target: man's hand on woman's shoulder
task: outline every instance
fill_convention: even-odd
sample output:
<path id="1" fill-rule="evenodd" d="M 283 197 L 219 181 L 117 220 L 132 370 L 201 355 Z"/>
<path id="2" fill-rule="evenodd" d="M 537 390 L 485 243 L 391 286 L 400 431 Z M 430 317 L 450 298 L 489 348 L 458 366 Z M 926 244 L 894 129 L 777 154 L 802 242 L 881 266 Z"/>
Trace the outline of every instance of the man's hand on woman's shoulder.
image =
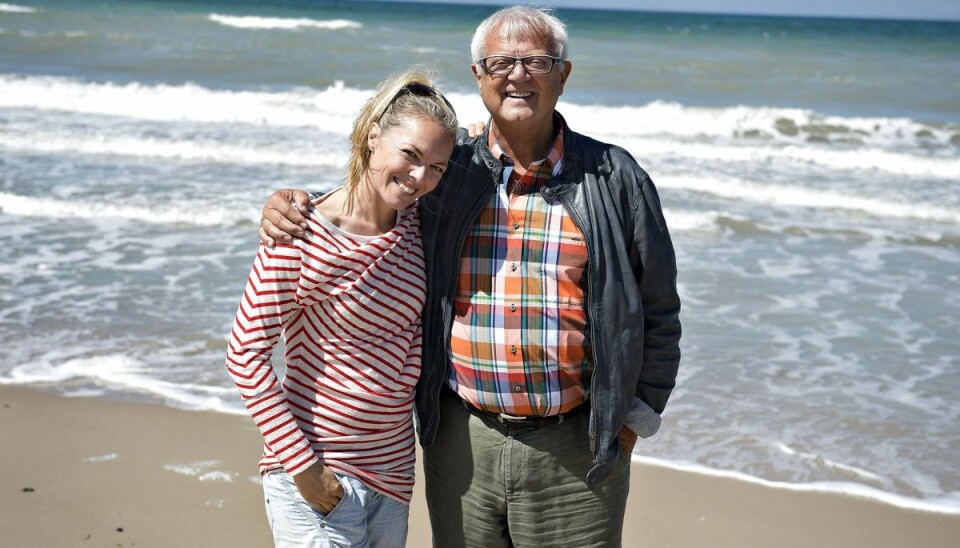
<path id="1" fill-rule="evenodd" d="M 309 194 L 305 191 L 297 189 L 282 189 L 271 194 L 263 208 L 260 222 L 259 235 L 261 242 L 269 248 L 273 248 L 277 240 L 286 243 L 292 242 L 294 238 L 302 238 L 306 227 L 306 220 L 304 216 L 309 206 L 310 200 Z"/>

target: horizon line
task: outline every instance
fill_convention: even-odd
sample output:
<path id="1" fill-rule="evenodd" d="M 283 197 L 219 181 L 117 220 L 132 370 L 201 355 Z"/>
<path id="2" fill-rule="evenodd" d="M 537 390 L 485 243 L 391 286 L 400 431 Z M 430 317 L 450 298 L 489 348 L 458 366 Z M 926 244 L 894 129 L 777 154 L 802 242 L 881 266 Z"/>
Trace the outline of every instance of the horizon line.
<path id="1" fill-rule="evenodd" d="M 584 7 L 562 6 L 554 6 L 547 3 L 542 4 L 531 2 L 500 2 L 493 0 L 358 0 L 365 2 L 378 2 L 424 4 L 440 4 L 450 6 L 460 6 L 467 5 L 481 7 L 498 8 L 518 4 L 546 7 L 559 11 L 592 11 L 638 13 L 682 15 L 730 16 L 743 17 L 823 19 L 832 20 L 924 22 L 953 24 L 960 23 L 960 15 L 940 18 L 930 18 L 933 16 L 869 16 L 846 14 L 835 14 L 763 13 L 731 11 L 706 11 L 691 9 L 669 9 L 643 8 L 634 9 L 627 6 L 618 7 L 604 6 Z"/>

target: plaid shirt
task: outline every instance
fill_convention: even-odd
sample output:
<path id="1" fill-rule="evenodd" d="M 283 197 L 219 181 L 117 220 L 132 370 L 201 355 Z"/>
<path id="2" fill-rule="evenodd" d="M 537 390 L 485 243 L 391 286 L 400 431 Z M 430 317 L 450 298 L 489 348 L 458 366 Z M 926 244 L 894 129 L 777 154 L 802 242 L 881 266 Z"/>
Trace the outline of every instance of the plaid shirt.
<path id="1" fill-rule="evenodd" d="M 451 367 L 450 386 L 466 401 L 483 410 L 521 416 L 544 416 L 567 412 L 585 401 L 592 368 L 587 355 L 587 321 L 583 280 L 588 262 L 585 238 L 559 201 L 548 202 L 539 192 L 562 168 L 563 130 L 562 126 L 546 158 L 526 168 L 511 164 L 490 130 L 490 149 L 494 157 L 502 158 L 507 166 L 501 184 L 468 233 L 462 253 L 454 311 L 450 350 Z"/>

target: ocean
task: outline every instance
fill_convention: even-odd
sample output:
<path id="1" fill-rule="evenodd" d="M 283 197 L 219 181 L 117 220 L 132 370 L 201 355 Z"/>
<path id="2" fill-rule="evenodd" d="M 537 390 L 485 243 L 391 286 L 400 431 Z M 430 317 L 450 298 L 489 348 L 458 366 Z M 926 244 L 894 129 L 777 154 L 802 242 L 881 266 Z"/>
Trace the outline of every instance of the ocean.
<path id="1" fill-rule="evenodd" d="M 626 147 L 649 172 L 658 187 L 677 252 L 684 331 L 680 375 L 659 434 L 638 444 L 635 458 L 704 473 L 730 475 L 783 488 L 839 491 L 930 511 L 960 513 L 960 23 L 948 23 L 559 10 L 570 30 L 573 71 L 559 107 L 574 130 Z M 469 38 L 492 7 L 340 1 L 122 1 L 25 0 L 0 6 L 0 383 L 36 386 L 76 397 L 118 398 L 227 413 L 244 412 L 223 367 L 226 339 L 256 248 L 260 206 L 272 190 L 287 187 L 324 191 L 340 183 L 352 118 L 379 80 L 398 67 L 423 62 L 441 73 L 442 87 L 465 123 L 486 118 L 469 70 Z"/>

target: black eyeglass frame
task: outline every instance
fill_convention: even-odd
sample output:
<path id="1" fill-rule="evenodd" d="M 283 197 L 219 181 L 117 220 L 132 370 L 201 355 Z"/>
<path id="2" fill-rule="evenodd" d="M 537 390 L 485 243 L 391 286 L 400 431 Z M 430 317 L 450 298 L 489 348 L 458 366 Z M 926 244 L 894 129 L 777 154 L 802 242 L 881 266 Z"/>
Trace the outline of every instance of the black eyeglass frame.
<path id="1" fill-rule="evenodd" d="M 419 97 L 435 97 L 441 99 L 456 117 L 456 111 L 452 105 L 443 94 L 433 87 L 419 82 L 412 82 L 401 87 L 386 105 L 377 120 L 379 122 L 394 103 L 400 96 L 406 93 Z"/>
<path id="2" fill-rule="evenodd" d="M 480 66 L 486 74 L 493 76 L 505 76 L 511 74 L 515 69 L 518 62 L 521 63 L 524 69 L 528 74 L 535 75 L 547 74 L 551 73 L 556 65 L 564 62 L 564 58 L 541 54 L 537 54 L 518 57 L 509 55 L 497 54 L 478 59 L 475 63 Z M 486 61 L 493 58 L 512 59 L 513 63 L 508 71 L 500 73 L 496 73 L 490 70 L 486 65 Z M 527 64 L 527 60 L 532 58 L 546 58 L 552 61 L 549 69 L 544 72 L 531 71 Z"/>

